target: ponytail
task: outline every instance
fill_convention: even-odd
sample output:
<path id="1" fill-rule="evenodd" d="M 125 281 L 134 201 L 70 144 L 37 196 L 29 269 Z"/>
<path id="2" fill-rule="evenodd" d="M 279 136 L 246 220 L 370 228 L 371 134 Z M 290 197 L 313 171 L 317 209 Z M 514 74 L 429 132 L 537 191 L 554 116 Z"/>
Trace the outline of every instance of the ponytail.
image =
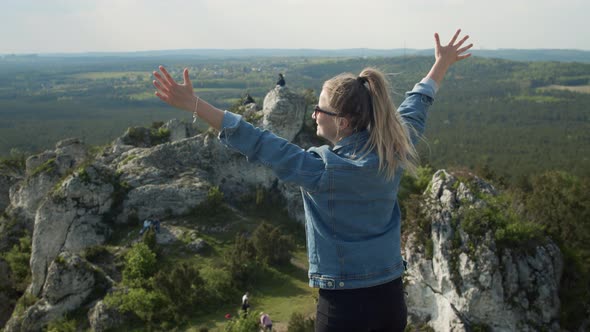
<path id="1" fill-rule="evenodd" d="M 389 84 L 383 74 L 379 70 L 371 68 L 365 68 L 358 77 L 348 74 L 341 74 L 327 81 L 324 86 L 330 96 L 330 103 L 333 108 L 339 110 L 340 115 L 349 117 L 351 129 L 356 132 L 367 128 L 370 136 L 366 145 L 362 150 L 365 154 L 375 150 L 379 159 L 379 169 L 389 181 L 394 178 L 396 169 L 400 167 L 415 175 L 418 161 L 418 154 L 411 140 L 410 133 L 411 128 L 406 125 L 394 106 L 389 94 Z"/>

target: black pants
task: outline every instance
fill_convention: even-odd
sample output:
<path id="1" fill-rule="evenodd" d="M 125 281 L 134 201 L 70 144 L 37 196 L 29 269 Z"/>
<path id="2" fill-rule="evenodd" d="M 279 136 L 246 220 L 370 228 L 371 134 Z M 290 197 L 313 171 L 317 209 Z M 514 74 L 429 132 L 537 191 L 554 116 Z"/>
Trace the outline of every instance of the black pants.
<path id="1" fill-rule="evenodd" d="M 315 326 L 315 332 L 329 332 L 334 331 L 343 332 L 404 331 L 407 320 L 407 311 L 401 277 L 385 284 L 367 288 L 344 290 L 328 290 L 320 289 Z"/>

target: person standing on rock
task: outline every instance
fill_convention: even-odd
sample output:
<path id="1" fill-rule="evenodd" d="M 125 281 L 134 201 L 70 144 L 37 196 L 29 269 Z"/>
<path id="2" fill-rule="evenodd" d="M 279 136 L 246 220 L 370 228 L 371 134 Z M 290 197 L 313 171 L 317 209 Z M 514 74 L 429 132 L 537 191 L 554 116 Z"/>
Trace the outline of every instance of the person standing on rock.
<path id="1" fill-rule="evenodd" d="M 359 75 L 341 74 L 325 82 L 312 116 L 317 125 L 316 134 L 330 141 L 332 146 L 313 147 L 305 150 L 269 132 L 256 128 L 243 120 L 241 116 L 216 108 L 194 94 L 188 71 L 184 69 L 184 82 L 180 84 L 174 81 L 164 67 L 160 66 L 153 82 L 158 97 L 170 105 L 193 113 L 220 131 L 219 138 L 223 144 L 242 153 L 251 161 L 256 161 L 271 168 L 281 180 L 294 183 L 301 187 L 306 219 L 306 232 L 309 267 L 309 286 L 320 288 L 315 323 L 315 331 L 403 331 L 406 325 L 407 313 L 401 278 L 405 268 L 402 256 L 400 235 L 401 217 L 397 196 L 403 171 L 415 172 L 418 157 L 414 145 L 424 130 L 428 108 L 433 104 L 435 94 L 447 71 L 453 64 L 470 56 L 467 52 L 473 45 L 462 46 L 469 36 L 461 37 L 458 29 L 447 45 L 441 45 L 439 35 L 435 34 L 435 62 L 426 76 L 409 91 L 397 111 L 389 95 L 388 84 L 384 74 L 375 69 L 366 68 Z"/>
<path id="2" fill-rule="evenodd" d="M 277 86 L 284 87 L 286 83 L 284 77 L 282 73 L 280 73 L 278 74 L 279 78 L 276 84 Z"/>

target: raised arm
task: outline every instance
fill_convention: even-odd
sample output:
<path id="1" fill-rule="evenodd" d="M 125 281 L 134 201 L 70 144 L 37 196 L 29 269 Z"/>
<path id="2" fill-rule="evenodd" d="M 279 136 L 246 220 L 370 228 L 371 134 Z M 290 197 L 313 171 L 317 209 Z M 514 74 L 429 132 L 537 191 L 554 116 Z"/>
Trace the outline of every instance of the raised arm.
<path id="1" fill-rule="evenodd" d="M 405 99 L 399 107 L 398 111 L 401 116 L 409 127 L 413 128 L 412 137 L 412 141 L 416 141 L 418 135 L 424 132 L 428 108 L 433 102 L 435 94 L 450 66 L 459 61 L 471 56 L 471 53 L 463 54 L 473 46 L 473 43 L 463 47 L 462 46 L 469 37 L 468 35 L 464 36 L 461 40 L 457 42 L 461 30 L 459 29 L 447 45 L 443 46 L 440 43 L 439 33 L 435 33 L 435 62 L 429 72 L 423 80 L 414 86 L 413 90 L 407 93 Z"/>
<path id="2" fill-rule="evenodd" d="M 176 83 L 164 67 L 160 65 L 159 72 L 153 72 L 156 79 L 153 83 L 157 90 L 155 94 L 162 100 L 172 106 L 190 112 L 197 113 L 198 116 L 220 132 L 219 136 L 223 144 L 245 155 L 249 161 L 256 161 L 272 169 L 281 180 L 294 183 L 307 189 L 314 189 L 318 184 L 325 170 L 324 162 L 317 154 L 311 153 L 266 130 L 261 130 L 242 120 L 241 116 L 215 108 L 194 94 L 192 84 L 189 78 L 188 70 L 184 69 L 184 83 Z"/>
<path id="3" fill-rule="evenodd" d="M 184 82 L 179 84 L 171 76 L 163 66 L 159 66 L 160 72 L 154 71 L 153 74 L 157 80 L 153 80 L 153 85 L 157 90 L 155 93 L 160 99 L 172 106 L 189 112 L 196 113 L 197 116 L 202 119 L 215 129 L 221 130 L 222 123 L 224 115 L 223 111 L 214 107 L 199 97 L 194 94 L 192 83 L 190 80 L 188 69 L 184 69 L 183 74 Z"/>

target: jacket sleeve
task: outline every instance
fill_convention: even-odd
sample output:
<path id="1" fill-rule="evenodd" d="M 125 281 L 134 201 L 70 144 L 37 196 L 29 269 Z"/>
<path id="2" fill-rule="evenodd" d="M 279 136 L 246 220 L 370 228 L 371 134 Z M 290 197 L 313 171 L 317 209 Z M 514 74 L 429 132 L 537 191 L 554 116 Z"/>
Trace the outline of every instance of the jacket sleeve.
<path id="1" fill-rule="evenodd" d="M 435 81 L 429 78 L 424 78 L 423 80 L 415 85 L 412 91 L 406 92 L 406 98 L 398 108 L 398 112 L 408 127 L 412 138 L 412 142 L 416 143 L 417 138 L 424 133 L 424 132 L 428 109 L 432 104 L 434 100 L 434 96 L 438 88 Z"/>
<path id="2" fill-rule="evenodd" d="M 272 169 L 279 179 L 296 184 L 308 190 L 314 190 L 318 185 L 325 170 L 325 163 L 318 154 L 306 151 L 300 147 L 268 131 L 257 128 L 242 119 L 240 115 L 225 111 L 219 138 L 224 145 L 246 156 L 249 162 L 258 162 Z"/>

